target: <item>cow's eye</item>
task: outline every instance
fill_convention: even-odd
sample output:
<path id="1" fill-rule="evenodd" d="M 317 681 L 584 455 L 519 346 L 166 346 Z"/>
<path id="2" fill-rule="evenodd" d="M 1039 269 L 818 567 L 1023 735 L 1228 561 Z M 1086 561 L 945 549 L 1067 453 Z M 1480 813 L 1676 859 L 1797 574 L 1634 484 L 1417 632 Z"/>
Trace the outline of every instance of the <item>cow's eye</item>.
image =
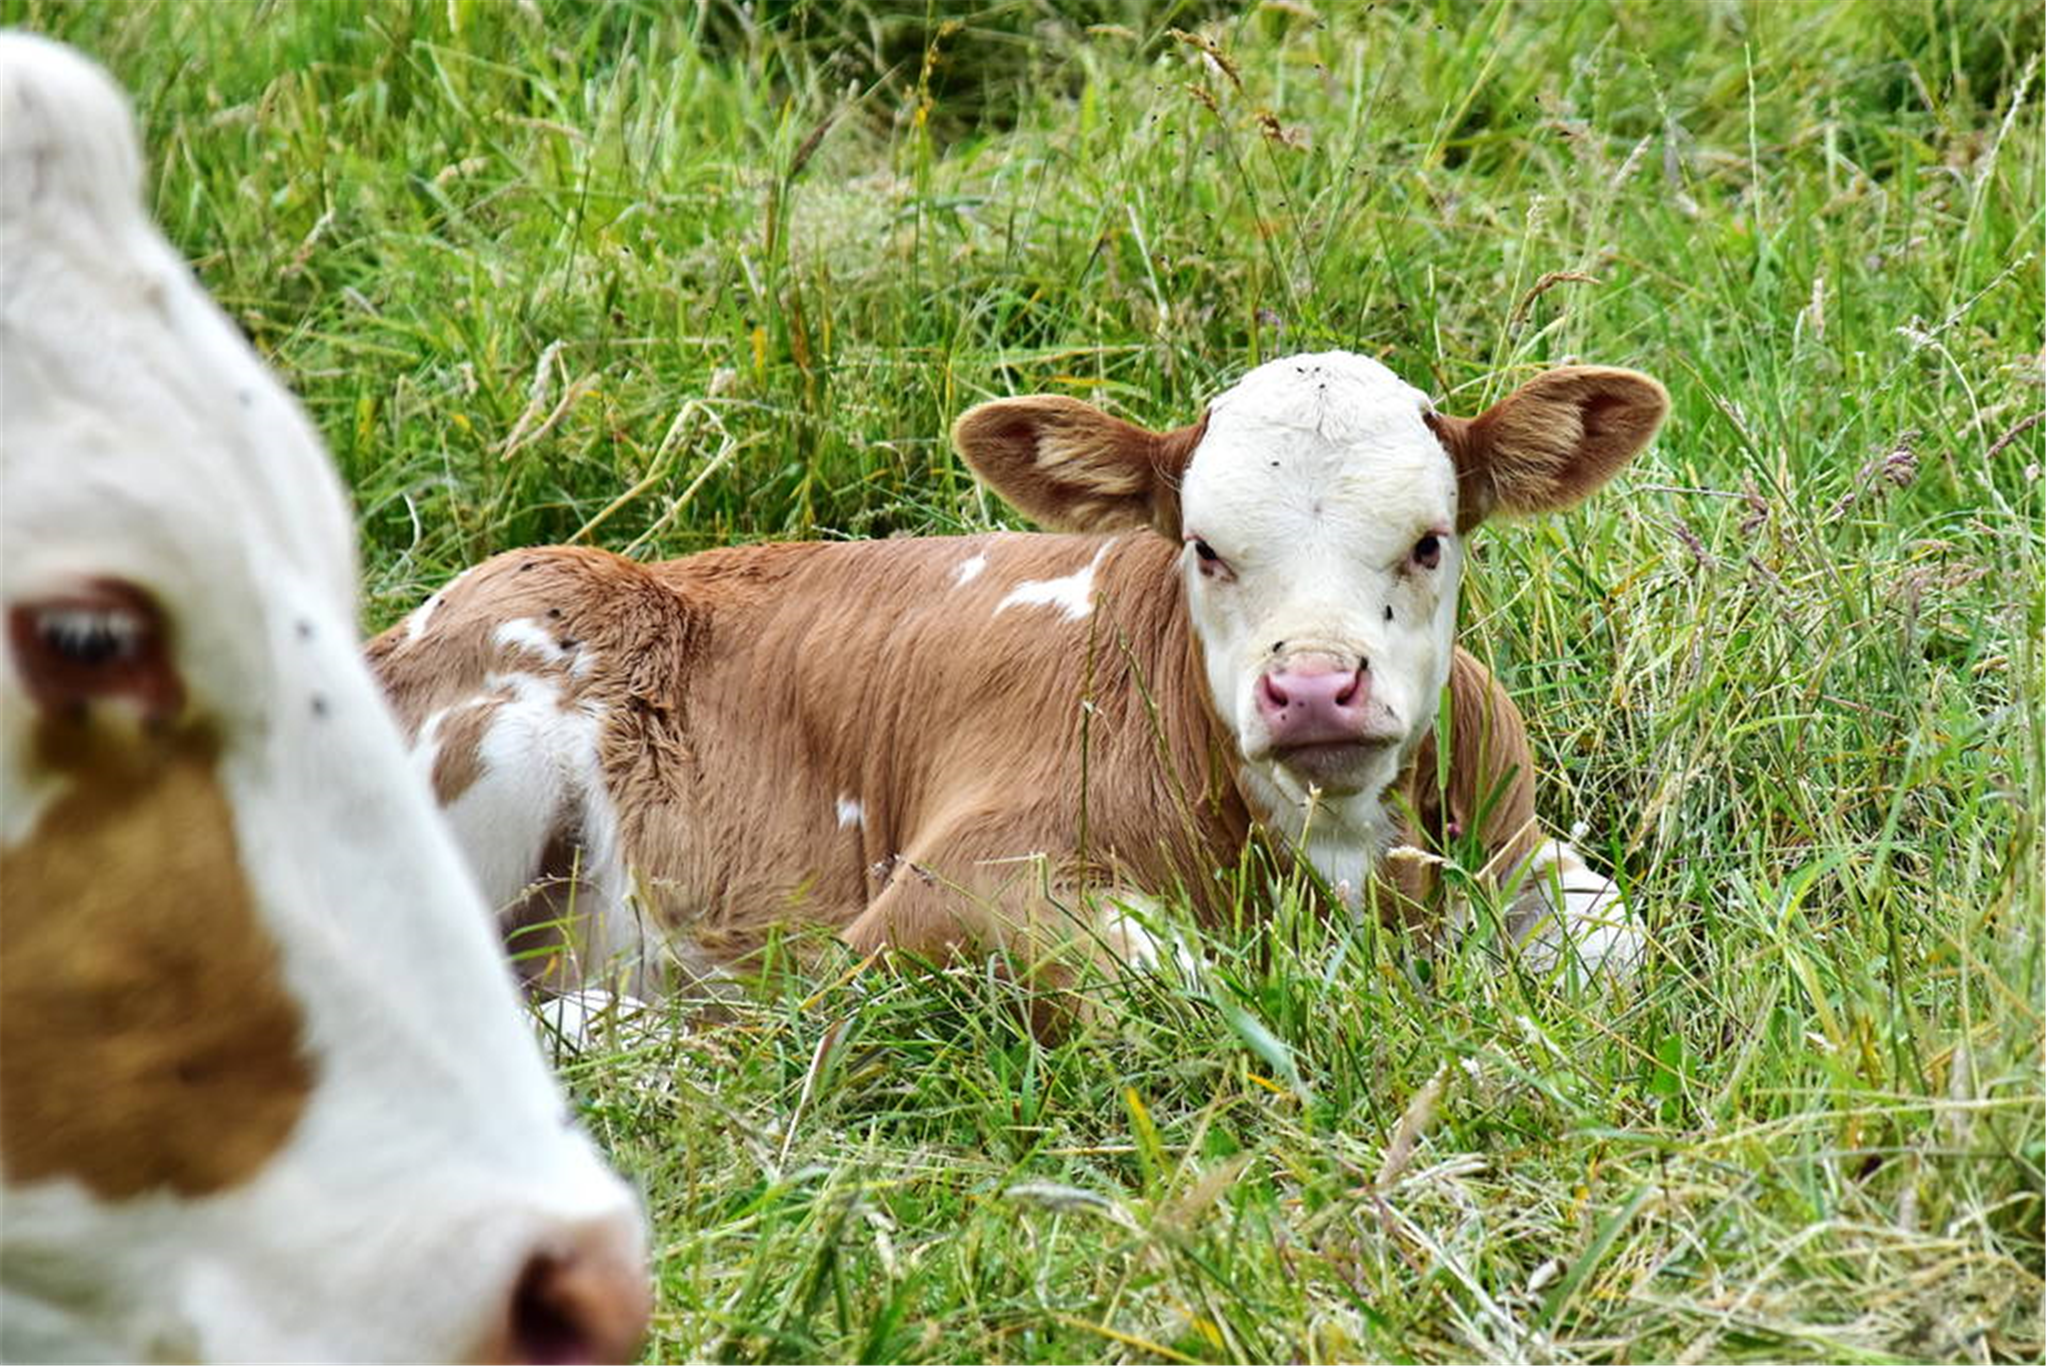
<path id="1" fill-rule="evenodd" d="M 177 711 L 184 691 L 170 659 L 161 613 L 149 596 L 130 584 L 100 580 L 73 591 L 15 604 L 8 612 L 9 648 L 30 698 L 47 709 L 71 711 L 97 701 L 123 699 L 138 705 L 146 715 L 160 717 Z"/>
<path id="2" fill-rule="evenodd" d="M 1441 539 L 1437 534 L 1431 533 L 1422 537 L 1414 546 L 1412 552 L 1412 561 L 1423 568 L 1433 569 L 1439 565 L 1441 556 Z"/>
<path id="3" fill-rule="evenodd" d="M 1203 562 L 1210 563 L 1217 562 L 1220 558 L 1217 552 L 1203 540 L 1196 538 L 1193 543 L 1196 554 Z"/>

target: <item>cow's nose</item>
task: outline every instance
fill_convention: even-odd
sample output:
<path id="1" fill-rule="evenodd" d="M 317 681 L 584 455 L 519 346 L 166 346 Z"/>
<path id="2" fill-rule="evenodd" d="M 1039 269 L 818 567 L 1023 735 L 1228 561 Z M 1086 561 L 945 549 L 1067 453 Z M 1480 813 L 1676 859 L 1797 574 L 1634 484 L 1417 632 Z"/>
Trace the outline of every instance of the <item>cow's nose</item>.
<path id="1" fill-rule="evenodd" d="M 549 1232 L 528 1255 L 512 1281 L 501 1321 L 481 1355 L 483 1360 L 520 1363 L 614 1363 L 634 1361 L 646 1334 L 652 1297 L 637 1221 L 623 1216 Z"/>
<path id="2" fill-rule="evenodd" d="M 1257 692 L 1258 708 L 1274 748 L 1285 748 L 1315 744 L 1353 742 L 1364 738 L 1370 694 L 1370 680 L 1367 664 L 1347 669 L 1333 663 L 1318 667 L 1314 661 L 1300 661 L 1262 675 Z"/>

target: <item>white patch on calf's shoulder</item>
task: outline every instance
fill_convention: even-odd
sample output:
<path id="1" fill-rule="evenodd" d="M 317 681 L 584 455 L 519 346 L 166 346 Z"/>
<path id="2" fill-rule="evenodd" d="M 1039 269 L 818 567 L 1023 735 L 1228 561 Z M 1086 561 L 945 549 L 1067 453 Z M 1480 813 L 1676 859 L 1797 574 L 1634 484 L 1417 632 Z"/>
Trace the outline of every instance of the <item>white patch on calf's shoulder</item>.
<path id="1" fill-rule="evenodd" d="M 547 704 L 559 707 L 562 700 L 561 688 L 554 680 L 530 673 L 492 673 L 485 675 L 484 694 L 501 695 L 504 699 L 521 704 Z M 478 705 L 487 698 L 473 698 L 467 705 Z"/>
<path id="2" fill-rule="evenodd" d="M 1088 564 L 1070 575 L 1055 579 L 1023 582 L 1012 589 L 995 607 L 995 616 L 1013 606 L 1053 606 L 1069 620 L 1077 621 L 1086 618 L 1093 611 L 1093 588 L 1096 571 L 1116 538 L 1112 538 L 1102 544 Z"/>
<path id="3" fill-rule="evenodd" d="M 425 784 L 431 788 L 433 771 L 439 756 L 441 727 L 452 708 L 442 708 L 429 714 L 409 741 L 407 752 L 408 761 Z"/>
<path id="4" fill-rule="evenodd" d="M 964 586 L 978 577 L 987 568 L 988 556 L 982 551 L 963 561 L 955 568 L 953 577 L 955 586 Z"/>
<path id="5" fill-rule="evenodd" d="M 842 829 L 863 827 L 864 813 L 862 803 L 848 795 L 841 795 L 836 799 L 835 810 L 838 826 Z"/>
<path id="6" fill-rule="evenodd" d="M 505 621 L 498 626 L 493 634 L 493 639 L 500 647 L 526 651 L 550 663 L 561 663 L 570 655 L 538 622 L 530 618 L 518 618 Z"/>

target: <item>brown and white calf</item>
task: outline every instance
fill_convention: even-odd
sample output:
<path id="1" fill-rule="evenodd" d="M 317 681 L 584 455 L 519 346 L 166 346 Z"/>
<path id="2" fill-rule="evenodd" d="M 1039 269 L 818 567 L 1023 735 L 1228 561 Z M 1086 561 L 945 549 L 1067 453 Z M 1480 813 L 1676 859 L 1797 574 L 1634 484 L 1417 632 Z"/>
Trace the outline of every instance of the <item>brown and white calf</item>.
<path id="1" fill-rule="evenodd" d="M 1643 448 L 1667 409 L 1661 385 L 1625 369 L 1570 367 L 1541 374 L 1474 420 L 1449 417 L 1375 361 L 1338 352 L 1261 365 L 1183 429 L 1154 434 L 1067 397 L 1022 397 L 981 405 L 957 422 L 955 444 L 983 479 L 1034 520 L 1068 533 L 753 546 L 645 565 L 592 549 L 510 552 L 471 569 L 371 645 L 370 654 L 469 857 L 512 928 L 569 921 L 556 986 L 601 981 L 623 959 L 635 990 L 659 989 L 649 965 L 695 973 L 746 956 L 776 924 L 822 923 L 863 953 L 888 946 L 930 956 L 1009 947 L 1035 959 L 1058 940 L 1129 960 L 1156 951 L 1129 910 L 1173 891 L 1213 914 L 1218 878 L 1253 838 L 1312 864 L 1342 899 L 1387 915 L 1443 914 L 1429 854 L 1466 832 L 1482 842 L 1484 873 L 1507 896 L 1509 929 L 1543 966 L 1568 945 L 1590 963 L 1629 963 L 1640 943 L 1617 894 L 1537 824 L 1525 726 L 1497 681 L 1453 640 L 1466 535 L 1489 514 L 1539 512 L 1574 505 Z M 1438 759 L 1436 722 L 1444 696 L 1452 723 L 1446 760 Z"/>
<path id="2" fill-rule="evenodd" d="M 344 497 L 310 424 L 144 215 L 139 154 L 124 101 L 103 72 L 70 50 L 23 34 L 0 34 L 0 911 L 0 1355 L 10 1360 L 618 1360 L 635 1351 L 648 1315 L 642 1220 L 634 1198 L 575 1128 L 537 1049 L 486 908 L 359 655 L 352 532 Z"/>

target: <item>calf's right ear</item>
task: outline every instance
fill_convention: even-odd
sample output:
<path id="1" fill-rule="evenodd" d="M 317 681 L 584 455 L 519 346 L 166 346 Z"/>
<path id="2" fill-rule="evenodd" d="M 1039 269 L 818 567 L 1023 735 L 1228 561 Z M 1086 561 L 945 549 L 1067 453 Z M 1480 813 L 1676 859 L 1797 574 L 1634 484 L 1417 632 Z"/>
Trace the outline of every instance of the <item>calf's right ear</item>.
<path id="1" fill-rule="evenodd" d="M 1427 420 L 1449 452 L 1456 467 L 1459 489 L 1458 531 L 1466 531 L 1494 513 L 1523 514 L 1552 511 L 1572 506 L 1600 487 L 1647 445 L 1668 411 L 1668 395 L 1660 383 L 1643 373 L 1611 367 L 1569 366 L 1541 373 L 1472 420 L 1431 413 Z"/>
<path id="2" fill-rule="evenodd" d="M 1206 415 L 1195 424 L 1162 434 L 1137 426 L 1078 400 L 1055 394 L 997 400 L 974 407 L 957 420 L 952 433 L 954 444 L 970 467 L 1008 502 L 1043 527 L 1056 531 L 1105 532 L 1148 526 L 1176 542 L 1180 536 L 1179 482 L 1206 426 Z"/>

